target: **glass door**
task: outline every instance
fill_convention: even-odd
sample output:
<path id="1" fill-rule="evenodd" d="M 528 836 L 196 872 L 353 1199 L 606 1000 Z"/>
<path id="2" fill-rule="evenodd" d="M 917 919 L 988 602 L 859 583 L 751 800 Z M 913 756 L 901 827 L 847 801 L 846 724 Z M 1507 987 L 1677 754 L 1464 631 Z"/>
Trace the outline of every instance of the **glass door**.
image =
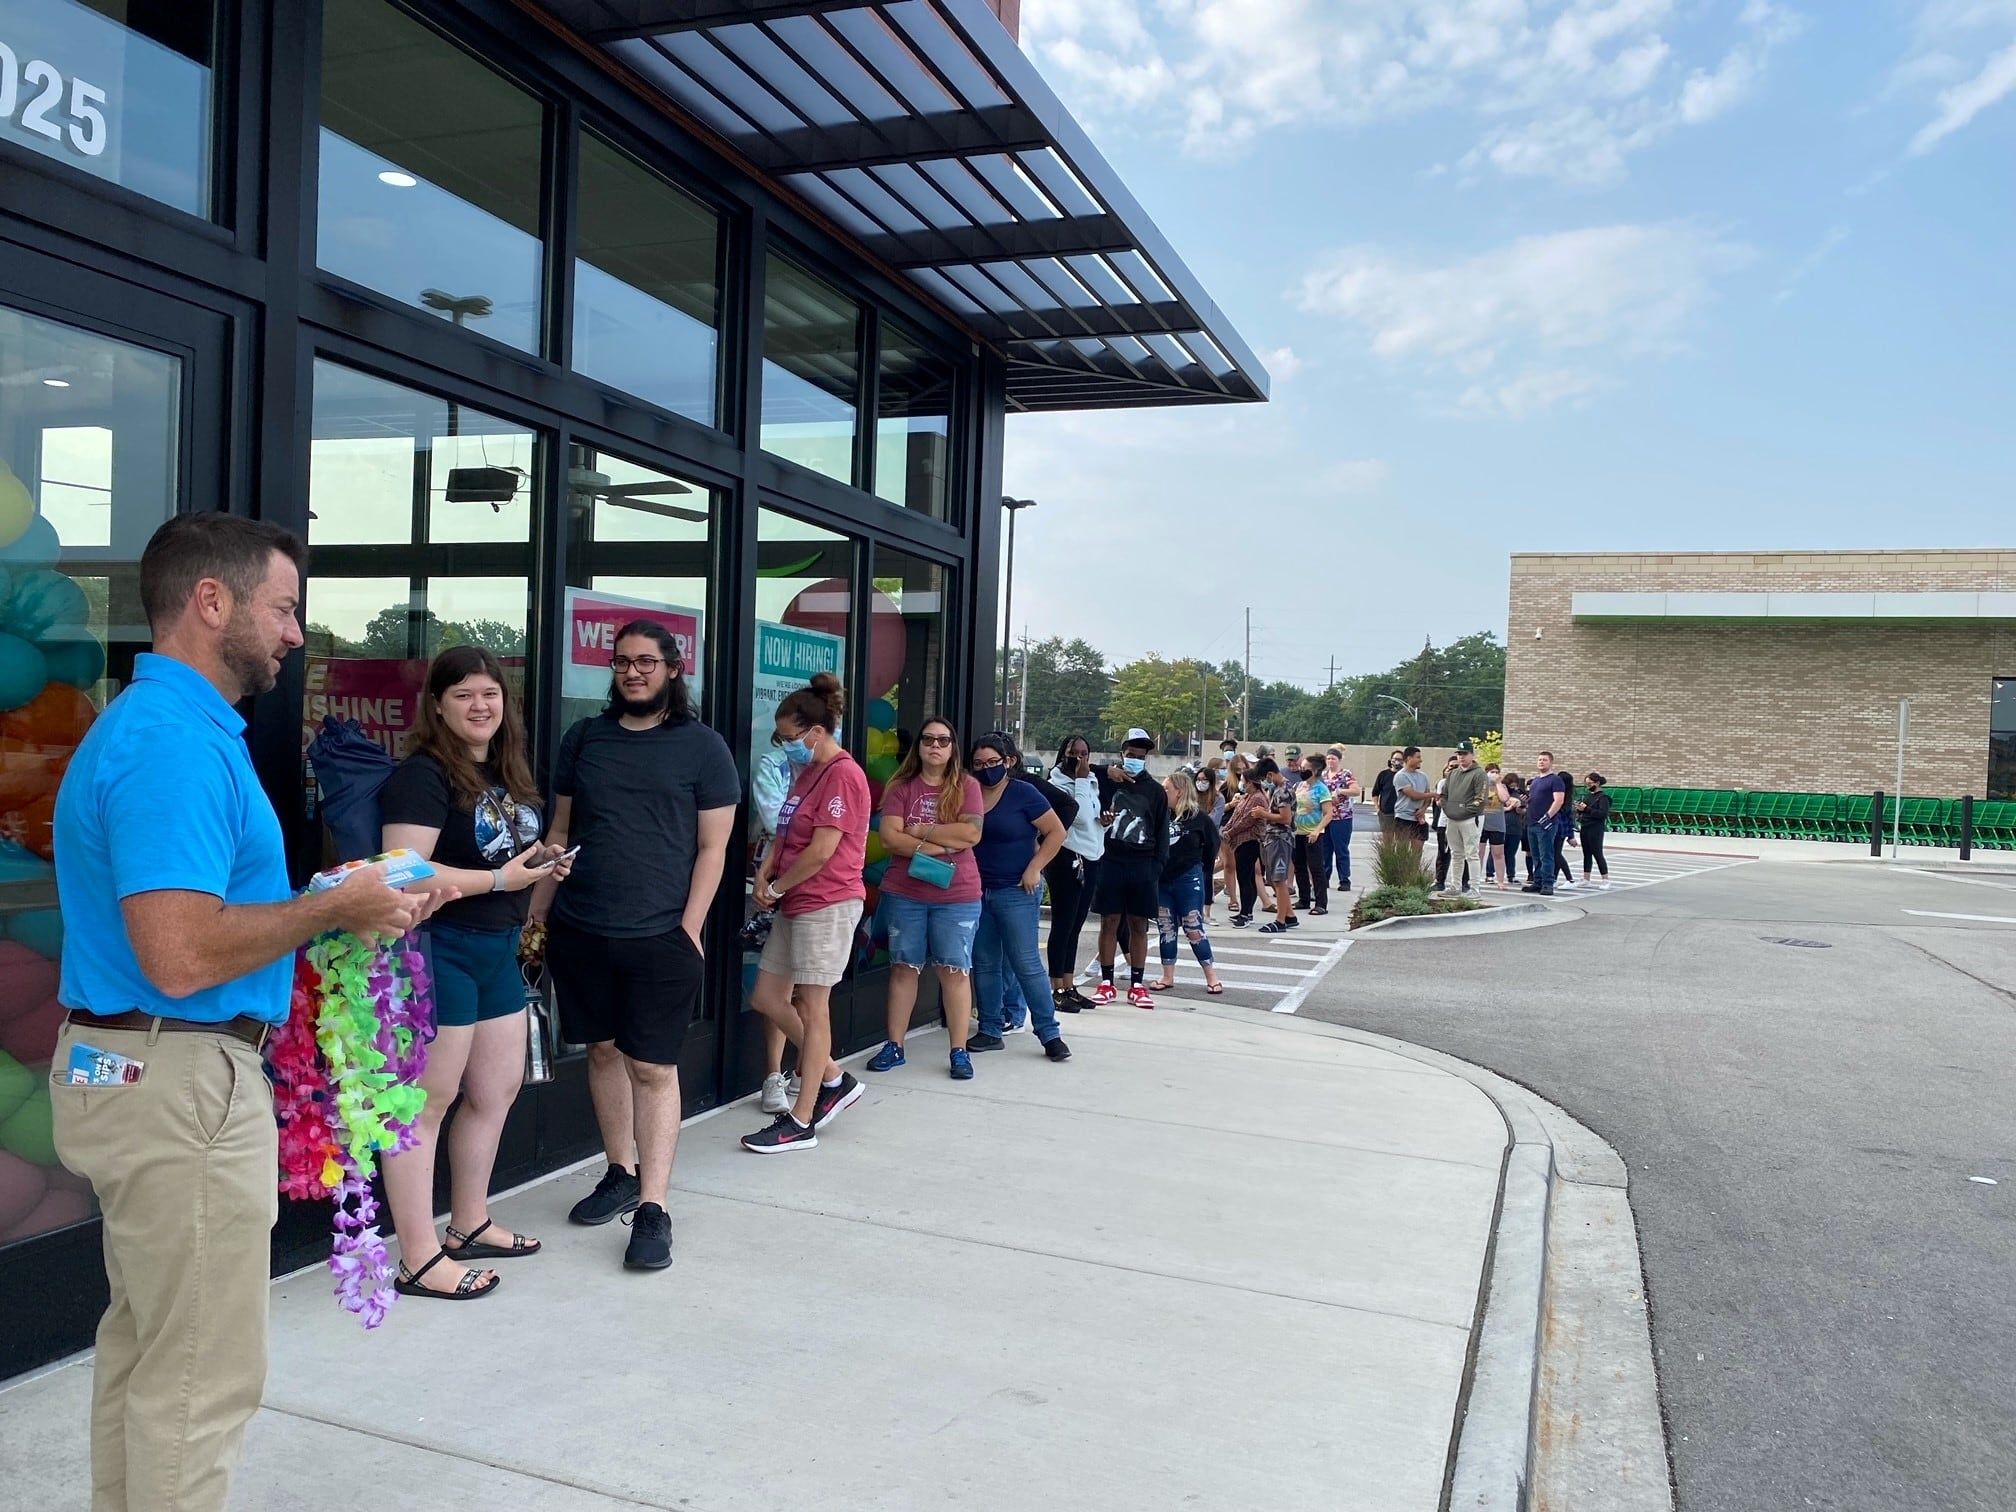
<path id="1" fill-rule="evenodd" d="M 0 1378 L 48 1358 L 88 1335 L 97 1250 L 91 1189 L 58 1163 L 51 1134 L 48 1071 L 62 1014 L 58 993 L 64 926 L 55 888 L 53 817 L 57 789 L 82 736 L 132 676 L 134 658 L 150 644 L 139 592 L 139 559 L 154 529 L 194 501 L 223 502 L 223 390 L 229 328 L 226 317 L 142 293 L 126 284 L 0 247 L 0 749 Z M 55 1288 L 33 1282 L 41 1267 L 61 1268 L 87 1284 Z"/>

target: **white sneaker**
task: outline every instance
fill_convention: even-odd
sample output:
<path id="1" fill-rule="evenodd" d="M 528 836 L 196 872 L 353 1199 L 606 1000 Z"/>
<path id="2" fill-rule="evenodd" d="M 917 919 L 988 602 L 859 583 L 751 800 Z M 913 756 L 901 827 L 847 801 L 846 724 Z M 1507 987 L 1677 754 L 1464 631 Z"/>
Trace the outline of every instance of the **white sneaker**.
<path id="1" fill-rule="evenodd" d="M 790 1087 L 785 1075 L 780 1072 L 767 1075 L 763 1081 L 759 1106 L 762 1112 L 773 1115 L 783 1113 L 795 1104 L 795 1093 Z"/>
<path id="2" fill-rule="evenodd" d="M 1577 884 L 1567 877 L 1558 877 L 1555 884 L 1557 889 L 1563 889 L 1574 890 Z"/>
<path id="3" fill-rule="evenodd" d="M 1009 1024 L 1004 1021 L 1001 1033 L 1004 1038 L 1030 1032 L 1030 1019 L 1026 1011 L 1023 1020 L 1017 1024 Z"/>

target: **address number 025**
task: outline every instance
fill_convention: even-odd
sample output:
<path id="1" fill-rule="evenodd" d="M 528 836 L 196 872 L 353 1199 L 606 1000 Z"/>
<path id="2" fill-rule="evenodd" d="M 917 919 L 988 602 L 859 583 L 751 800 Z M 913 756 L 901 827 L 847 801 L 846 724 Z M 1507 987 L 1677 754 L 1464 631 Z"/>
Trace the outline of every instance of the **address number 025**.
<path id="1" fill-rule="evenodd" d="M 105 91 L 75 76 L 68 80 L 68 121 L 57 118 L 65 97 L 65 80 L 60 70 L 46 60 L 32 59 L 23 66 L 12 49 L 0 41 L 0 121 L 18 117 L 21 129 L 60 142 L 67 136 L 70 145 L 81 155 L 95 157 L 105 152 L 108 133 L 106 119 L 99 107 L 107 103 Z"/>

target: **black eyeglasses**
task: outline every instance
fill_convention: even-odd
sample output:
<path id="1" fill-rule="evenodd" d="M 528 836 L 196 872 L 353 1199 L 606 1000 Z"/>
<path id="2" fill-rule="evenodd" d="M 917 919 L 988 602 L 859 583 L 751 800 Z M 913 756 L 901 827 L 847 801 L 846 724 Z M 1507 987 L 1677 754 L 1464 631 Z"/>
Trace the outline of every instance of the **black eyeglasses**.
<path id="1" fill-rule="evenodd" d="M 647 676 L 653 673 L 664 663 L 661 658 L 654 656 L 631 657 L 615 654 L 610 660 L 610 668 L 619 674 L 633 669 L 638 672 Z"/>
<path id="2" fill-rule="evenodd" d="M 939 735 L 928 734 L 918 737 L 918 744 L 933 747 L 945 747 L 953 744 L 953 738 L 948 735 Z"/>

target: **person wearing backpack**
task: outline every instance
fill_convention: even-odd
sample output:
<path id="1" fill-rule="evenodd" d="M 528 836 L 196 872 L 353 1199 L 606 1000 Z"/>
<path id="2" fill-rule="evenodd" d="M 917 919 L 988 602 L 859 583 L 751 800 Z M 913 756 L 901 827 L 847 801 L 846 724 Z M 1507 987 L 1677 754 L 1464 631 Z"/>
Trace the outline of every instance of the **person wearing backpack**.
<path id="1" fill-rule="evenodd" d="M 455 889 L 461 896 L 439 907 L 429 928 L 436 1033 L 420 1080 L 426 1095 L 412 1147 L 382 1157 L 388 1203 L 403 1255 L 396 1287 L 402 1294 L 460 1301 L 488 1295 L 500 1282 L 494 1271 L 472 1269 L 467 1262 L 528 1256 L 540 1250 L 539 1240 L 494 1229 L 486 1201 L 503 1126 L 523 1079 L 527 1037 L 518 945 L 536 882 L 565 880 L 572 863 L 558 848 L 541 844 L 540 792 L 533 780 L 522 714 L 497 657 L 484 647 L 465 645 L 442 651 L 429 666 L 409 753 L 378 792 L 382 849 L 412 848 L 436 869 L 416 890 Z M 433 1223 L 436 1155 L 445 1116 L 460 1095 L 460 1105 L 448 1136 L 451 1206 L 445 1246 L 437 1240 Z"/>

